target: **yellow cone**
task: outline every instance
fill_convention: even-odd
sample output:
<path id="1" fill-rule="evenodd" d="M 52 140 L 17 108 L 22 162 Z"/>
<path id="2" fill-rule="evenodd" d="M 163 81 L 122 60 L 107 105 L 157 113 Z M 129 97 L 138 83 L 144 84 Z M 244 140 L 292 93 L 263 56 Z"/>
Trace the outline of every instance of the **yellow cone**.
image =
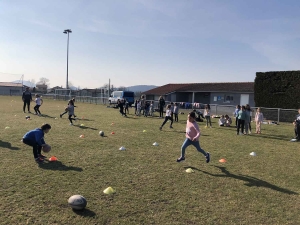
<path id="1" fill-rule="evenodd" d="M 111 194 L 115 193 L 115 190 L 111 187 L 106 188 L 103 192 L 103 193 L 107 194 Z"/>
<path id="2" fill-rule="evenodd" d="M 81 127 L 84 127 L 84 124 L 80 124 Z"/>
<path id="3" fill-rule="evenodd" d="M 146 132 L 146 130 L 143 130 L 143 132 Z"/>
<path id="4" fill-rule="evenodd" d="M 185 171 L 188 173 L 193 173 L 194 171 L 190 168 L 189 168 Z"/>

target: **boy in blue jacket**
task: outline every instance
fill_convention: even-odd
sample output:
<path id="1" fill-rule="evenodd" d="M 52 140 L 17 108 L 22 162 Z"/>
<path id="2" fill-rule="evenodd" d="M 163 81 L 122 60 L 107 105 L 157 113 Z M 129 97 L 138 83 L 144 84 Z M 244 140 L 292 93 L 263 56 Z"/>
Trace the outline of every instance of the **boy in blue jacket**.
<path id="1" fill-rule="evenodd" d="M 45 143 L 44 138 L 44 134 L 49 132 L 51 128 L 52 127 L 48 124 L 44 124 L 39 128 L 32 130 L 26 133 L 23 138 L 23 143 L 32 147 L 33 147 L 33 152 L 34 158 L 37 163 L 43 163 L 45 156 L 42 155 L 41 152 L 43 146 L 47 144 Z"/>

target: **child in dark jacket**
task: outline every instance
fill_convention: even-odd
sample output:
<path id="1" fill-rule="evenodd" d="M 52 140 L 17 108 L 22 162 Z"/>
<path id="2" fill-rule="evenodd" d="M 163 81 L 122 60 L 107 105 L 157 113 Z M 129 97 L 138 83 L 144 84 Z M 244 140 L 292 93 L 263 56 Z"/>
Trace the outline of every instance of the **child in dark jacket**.
<path id="1" fill-rule="evenodd" d="M 41 152 L 43 146 L 47 145 L 44 140 L 44 134 L 49 132 L 51 128 L 52 127 L 48 124 L 44 124 L 41 128 L 38 128 L 30 131 L 26 133 L 23 137 L 23 143 L 32 147 L 33 147 L 33 152 L 34 158 L 37 163 L 43 163 L 45 156 L 42 155 Z"/>

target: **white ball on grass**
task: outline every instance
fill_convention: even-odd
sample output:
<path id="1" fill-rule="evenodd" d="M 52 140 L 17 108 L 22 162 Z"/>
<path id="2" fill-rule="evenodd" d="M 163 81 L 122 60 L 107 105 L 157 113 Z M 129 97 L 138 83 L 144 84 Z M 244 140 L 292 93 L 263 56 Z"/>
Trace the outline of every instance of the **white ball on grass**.
<path id="1" fill-rule="evenodd" d="M 101 132 L 100 130 L 99 135 L 103 137 L 104 136 L 104 132 L 102 130 Z"/>
<path id="2" fill-rule="evenodd" d="M 68 199 L 68 203 L 71 208 L 75 210 L 81 210 L 85 208 L 87 204 L 87 202 L 85 198 L 83 196 L 79 195 L 74 195 L 72 196 Z"/>

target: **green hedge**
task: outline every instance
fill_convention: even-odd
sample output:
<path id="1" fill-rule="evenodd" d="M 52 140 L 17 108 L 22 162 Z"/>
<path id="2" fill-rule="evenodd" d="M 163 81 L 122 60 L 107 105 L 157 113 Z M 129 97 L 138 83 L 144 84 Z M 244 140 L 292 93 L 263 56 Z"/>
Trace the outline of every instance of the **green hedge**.
<path id="1" fill-rule="evenodd" d="M 267 107 L 272 108 L 295 109 L 300 108 L 300 71 L 278 71 L 274 72 L 257 72 L 254 84 L 254 98 L 256 106 Z"/>

